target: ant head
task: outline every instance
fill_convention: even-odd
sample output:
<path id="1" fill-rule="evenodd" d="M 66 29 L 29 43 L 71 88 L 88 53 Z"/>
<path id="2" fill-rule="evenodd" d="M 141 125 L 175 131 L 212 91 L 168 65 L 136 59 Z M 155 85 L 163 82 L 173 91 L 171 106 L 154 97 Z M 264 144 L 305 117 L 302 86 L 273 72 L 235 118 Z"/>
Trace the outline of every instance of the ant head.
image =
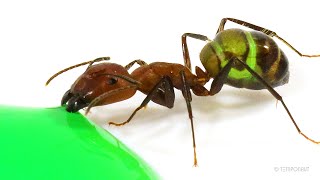
<path id="1" fill-rule="evenodd" d="M 114 63 L 101 63 L 95 65 L 89 66 L 87 70 L 77 79 L 71 87 L 64 95 L 62 99 L 61 104 L 67 104 L 67 111 L 71 112 L 75 112 L 81 109 L 90 105 L 90 107 L 109 104 L 121 101 L 127 99 L 131 97 L 135 94 L 138 82 L 137 82 L 130 78 L 130 76 L 126 69 L 122 66 Z"/>

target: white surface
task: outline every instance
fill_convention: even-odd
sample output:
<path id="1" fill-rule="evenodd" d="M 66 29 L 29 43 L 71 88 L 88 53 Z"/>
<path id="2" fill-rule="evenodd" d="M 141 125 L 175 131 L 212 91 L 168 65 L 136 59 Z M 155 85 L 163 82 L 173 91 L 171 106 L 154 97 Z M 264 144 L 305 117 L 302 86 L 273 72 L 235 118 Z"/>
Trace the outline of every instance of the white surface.
<path id="1" fill-rule="evenodd" d="M 58 77 L 48 87 L 44 87 L 44 83 L 51 75 L 65 67 L 102 56 L 110 56 L 114 62 L 124 65 L 139 57 L 147 62 L 162 61 L 183 63 L 180 36 L 186 32 L 200 33 L 213 38 L 222 17 L 232 17 L 248 21 L 275 31 L 302 52 L 313 54 L 319 53 L 320 29 L 318 16 L 314 16 L 319 10 L 316 1 L 300 4 L 292 1 L 287 8 L 287 2 L 257 1 L 207 1 L 183 2 L 163 1 L 155 3 L 150 1 L 91 1 L 87 3 L 80 1 L 54 1 L 50 3 L 42 1 L 31 0 L 0 2 L 0 54 L 1 64 L 0 79 L 1 85 L 0 104 L 9 104 L 31 106 L 58 106 L 63 94 L 83 71 L 84 67 L 70 71 Z M 139 104 L 145 96 L 138 92 L 133 99 L 108 106 L 93 109 L 88 117 L 104 127 L 139 154 L 165 179 L 271 179 L 295 178 L 314 179 L 320 178 L 320 145 L 315 145 L 299 135 L 279 102 L 277 109 L 275 99 L 266 91 L 249 91 L 225 86 L 220 94 L 213 97 L 204 98 L 193 96 L 193 108 L 199 168 L 192 167 L 193 159 L 191 132 L 185 102 L 178 90 L 174 109 L 167 109 L 151 103 L 146 110 L 139 112 L 131 123 L 121 128 L 106 126 L 109 121 L 123 122 Z M 319 101 L 319 74 L 320 58 L 310 59 L 300 57 L 279 42 L 290 60 L 291 78 L 289 84 L 277 89 L 286 102 L 302 131 L 316 140 L 320 140 Z M 198 55 L 204 43 L 189 39 L 192 63 L 199 65 Z M 308 167 L 306 172 L 285 172 L 285 167 Z M 226 27 L 233 27 L 233 23 L 228 23 Z"/>

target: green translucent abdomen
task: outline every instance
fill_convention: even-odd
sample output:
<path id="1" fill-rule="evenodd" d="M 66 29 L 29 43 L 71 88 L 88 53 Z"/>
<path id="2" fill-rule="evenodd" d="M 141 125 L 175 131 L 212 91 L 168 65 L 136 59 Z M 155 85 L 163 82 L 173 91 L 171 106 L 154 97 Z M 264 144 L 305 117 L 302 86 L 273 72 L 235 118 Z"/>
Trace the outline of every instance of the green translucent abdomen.
<path id="1" fill-rule="evenodd" d="M 247 64 L 250 68 L 256 72 L 273 86 L 281 85 L 287 82 L 288 78 L 284 81 L 285 77 L 288 76 L 288 70 L 287 68 L 288 62 L 284 54 L 270 37 L 260 32 L 254 31 L 250 32 L 239 29 L 228 29 L 217 34 L 214 40 L 208 43 L 203 49 L 200 54 L 200 58 L 205 68 L 211 77 L 215 77 L 218 73 L 229 61 L 232 57 L 236 57 Z M 250 89 L 263 89 L 263 85 L 253 77 L 250 72 L 245 69 L 243 65 L 235 63 L 228 75 L 227 84 L 237 87 L 242 87 Z M 277 72 L 279 68 L 279 63 L 281 66 L 281 73 Z"/>

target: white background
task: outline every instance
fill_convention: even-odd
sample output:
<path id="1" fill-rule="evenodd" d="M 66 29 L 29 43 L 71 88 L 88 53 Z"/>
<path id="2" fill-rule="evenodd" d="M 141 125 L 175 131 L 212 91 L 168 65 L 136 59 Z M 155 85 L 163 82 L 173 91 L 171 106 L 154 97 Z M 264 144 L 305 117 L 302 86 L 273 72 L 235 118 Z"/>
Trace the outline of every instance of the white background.
<path id="1" fill-rule="evenodd" d="M 0 79 L 1 84 L 0 104 L 49 107 L 58 106 L 63 94 L 86 67 L 76 69 L 59 76 L 48 87 L 44 87 L 45 81 L 54 73 L 66 67 L 102 56 L 111 56 L 113 62 L 124 65 L 139 57 L 147 62 L 162 61 L 182 63 L 181 35 L 186 32 L 201 33 L 213 39 L 221 19 L 225 17 L 233 17 L 253 23 L 275 31 L 303 53 L 320 54 L 319 4 L 314 1 L 293 2 L 285 1 L 233 1 L 229 0 L 219 1 L 163 1 L 159 2 L 143 1 L 57 1 L 48 2 L 32 0 L 26 1 L 0 1 L 0 58 L 1 62 Z M 101 125 L 139 154 L 165 179 L 232 179 L 272 179 L 295 178 L 316 179 L 320 177 L 320 145 L 315 145 L 299 135 L 280 103 L 276 106 L 276 100 L 266 91 L 252 91 L 225 86 L 215 97 L 193 97 L 192 105 L 194 116 L 199 168 L 192 167 L 193 161 L 191 132 L 185 102 L 180 92 L 176 90 L 176 100 L 174 109 L 169 109 L 150 103 L 147 109 L 139 112 L 129 124 L 119 128 L 106 125 L 110 121 L 120 122 L 125 120 L 140 103 L 145 96 L 139 93 L 129 100 L 104 107 L 92 109 L 89 118 Z M 320 140 L 319 105 L 320 96 L 319 75 L 320 58 L 309 59 L 300 57 L 278 41 L 281 47 L 286 53 L 289 59 L 291 76 L 290 83 L 276 89 L 283 97 L 302 131 L 316 140 Z M 198 55 L 204 43 L 189 39 L 189 44 L 193 66 L 200 65 Z M 307 167 L 307 172 L 284 172 L 286 167 Z M 240 27 L 227 22 L 226 27 Z"/>

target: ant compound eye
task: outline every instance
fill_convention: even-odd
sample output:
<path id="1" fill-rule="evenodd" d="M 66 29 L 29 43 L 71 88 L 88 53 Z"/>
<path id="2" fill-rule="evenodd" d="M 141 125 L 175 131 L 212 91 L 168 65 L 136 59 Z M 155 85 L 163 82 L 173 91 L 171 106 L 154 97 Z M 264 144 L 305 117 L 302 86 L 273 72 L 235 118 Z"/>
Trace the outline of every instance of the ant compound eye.
<path id="1" fill-rule="evenodd" d="M 107 78 L 107 83 L 108 85 L 112 85 L 116 84 L 118 80 L 115 78 L 109 78 L 108 80 Z"/>

